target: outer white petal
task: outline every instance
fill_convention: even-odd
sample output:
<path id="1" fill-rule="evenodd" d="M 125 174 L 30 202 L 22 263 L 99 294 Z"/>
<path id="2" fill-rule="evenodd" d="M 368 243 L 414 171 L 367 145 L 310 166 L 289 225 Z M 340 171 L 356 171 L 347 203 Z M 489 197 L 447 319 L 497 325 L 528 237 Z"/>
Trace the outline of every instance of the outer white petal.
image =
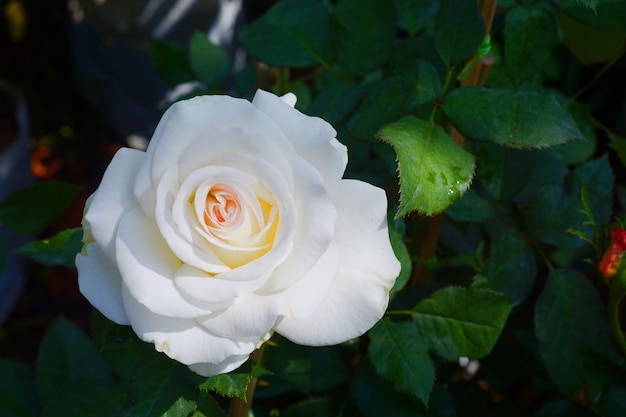
<path id="1" fill-rule="evenodd" d="M 303 277 L 316 263 L 332 242 L 335 222 L 337 214 L 329 192 L 324 183 L 320 172 L 316 171 L 311 165 L 297 155 L 290 155 L 292 159 L 293 179 L 294 183 L 293 196 L 297 218 L 295 233 L 293 240 L 294 245 L 289 255 L 282 264 L 275 269 L 272 277 L 262 291 L 271 292 L 288 288 Z"/>
<path id="2" fill-rule="evenodd" d="M 334 284 L 327 297 L 319 308 L 310 317 L 303 319 L 293 319 L 285 318 L 275 326 L 277 332 L 297 343 L 308 345 L 328 345 L 340 343 L 363 334 L 381 318 L 387 306 L 389 292 L 400 270 L 400 264 L 394 254 L 389 241 L 386 219 L 386 197 L 384 191 L 369 184 L 353 180 L 342 180 L 334 199 L 338 212 L 335 240 L 340 249 L 339 260 L 340 264 Z"/>
<path id="3" fill-rule="evenodd" d="M 249 358 L 249 353 L 244 355 L 234 355 L 217 364 L 209 363 L 204 363 L 190 364 L 189 367 L 192 371 L 202 376 L 208 377 L 233 371 L 239 367 Z"/>
<path id="4" fill-rule="evenodd" d="M 139 204 L 133 194 L 133 184 L 132 179 L 136 176 L 145 157 L 145 153 L 137 150 L 122 148 L 114 156 L 106 170 L 98 188 L 91 198 L 85 216 L 85 220 L 88 224 L 93 238 L 100 246 L 111 260 L 115 261 L 115 238 L 119 222 L 122 215 Z"/>
<path id="5" fill-rule="evenodd" d="M 132 327 L 135 332 L 142 340 L 153 343 L 158 351 L 163 352 L 172 358 L 186 365 L 202 363 L 221 364 L 233 356 L 233 363 L 239 362 L 242 356 L 250 354 L 260 341 L 260 337 L 235 340 L 219 337 L 211 333 L 202 327 L 193 319 L 178 319 L 155 314 L 140 304 L 124 287 L 123 294 L 124 304 Z"/>
<path id="6" fill-rule="evenodd" d="M 279 143 L 281 147 L 288 149 L 290 145 L 283 133 L 274 122 L 263 113 L 257 110 L 249 101 L 226 96 L 214 96 L 199 96 L 173 104 L 164 114 L 158 125 L 147 149 L 146 163 L 142 167 L 138 175 L 135 185 L 135 193 L 146 213 L 152 217 L 155 205 L 155 194 L 156 184 L 167 168 L 174 164 L 178 164 L 181 156 L 190 145 L 204 135 L 210 135 L 214 129 L 222 130 L 232 128 L 238 128 L 253 132 L 261 132 L 267 137 Z"/>
<path id="7" fill-rule="evenodd" d="M 330 124 L 320 118 L 308 116 L 295 109 L 291 105 L 275 95 L 262 90 L 258 90 L 252 102 L 253 105 L 266 114 L 277 124 L 289 139 L 298 154 L 314 166 L 322 175 L 327 186 L 332 192 L 343 175 L 347 162 L 347 149 L 336 140 L 336 131 Z"/>
<path id="8" fill-rule="evenodd" d="M 83 250 L 87 254 L 79 253 L 76 257 L 76 266 L 78 270 L 78 282 L 81 293 L 88 299 L 90 303 L 109 319 L 121 325 L 127 325 L 129 322 L 122 301 L 122 281 L 118 269 L 108 257 L 97 243 L 89 243 Z"/>
<path id="9" fill-rule="evenodd" d="M 138 302 L 144 305 L 153 313 L 169 317 L 188 318 L 206 315 L 213 311 L 215 306 L 200 303 L 190 297 L 185 297 L 174 286 L 173 277 L 182 264 L 179 259 L 174 256 L 164 240 L 153 220 L 144 215 L 140 208 L 136 208 L 125 215 L 120 223 L 116 244 L 117 263 L 123 280 L 129 291 Z"/>
<path id="10" fill-rule="evenodd" d="M 234 303 L 224 310 L 197 320 L 213 333 L 226 337 L 252 336 L 265 334 L 272 329 L 280 316 L 295 317 L 308 317 L 317 309 L 327 296 L 336 275 L 338 263 L 338 251 L 336 246 L 331 246 L 320 258 L 314 267 L 301 279 L 284 291 L 271 294 L 260 294 L 256 293 L 246 294 L 236 299 Z"/>

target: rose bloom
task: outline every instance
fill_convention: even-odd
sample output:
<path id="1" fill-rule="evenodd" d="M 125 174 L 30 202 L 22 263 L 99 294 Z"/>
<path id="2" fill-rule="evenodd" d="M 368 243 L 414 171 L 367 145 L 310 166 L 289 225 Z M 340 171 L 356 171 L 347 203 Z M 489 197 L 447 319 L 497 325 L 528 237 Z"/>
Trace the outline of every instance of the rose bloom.
<path id="1" fill-rule="evenodd" d="M 391 248 L 386 221 L 387 202 L 384 191 L 367 183 L 342 178 L 347 162 L 347 149 L 335 139 L 336 131 L 323 119 L 306 116 L 293 108 L 296 98 L 292 93 L 281 98 L 260 89 L 251 102 L 226 96 L 201 96 L 174 104 L 163 115 L 146 152 L 124 148 L 116 153 L 95 193 L 87 201 L 83 222 L 84 248 L 76 258 L 80 290 L 90 302 L 108 318 L 119 324 L 130 325 L 140 338 L 201 375 L 208 376 L 231 371 L 241 365 L 255 348 L 266 342 L 275 331 L 294 342 L 307 345 L 335 345 L 363 334 L 381 318 L 387 306 L 389 292 L 401 268 Z"/>

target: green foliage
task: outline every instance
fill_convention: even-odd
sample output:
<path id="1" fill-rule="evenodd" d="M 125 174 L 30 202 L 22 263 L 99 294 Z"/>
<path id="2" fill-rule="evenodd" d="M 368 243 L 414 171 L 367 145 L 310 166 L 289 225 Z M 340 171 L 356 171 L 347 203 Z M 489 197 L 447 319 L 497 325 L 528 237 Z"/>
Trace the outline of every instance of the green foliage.
<path id="1" fill-rule="evenodd" d="M 517 6 L 510 9 L 506 15 L 504 37 L 504 53 L 507 72 L 513 80 L 519 82 L 531 79 L 537 72 L 541 70 L 555 47 L 559 42 L 558 26 L 554 12 L 546 3 L 538 2 L 527 7 Z"/>
<path id="2" fill-rule="evenodd" d="M 380 139 L 392 145 L 395 149 L 398 156 L 398 167 L 401 179 L 401 197 L 399 210 L 397 216 L 403 216 L 415 210 L 428 215 L 433 215 L 443 210 L 466 190 L 472 178 L 474 170 L 473 156 L 458 146 L 453 141 L 440 126 L 434 126 L 428 122 L 411 116 L 407 116 L 385 127 L 377 134 Z"/>
<path id="3" fill-rule="evenodd" d="M 272 66 L 304 67 L 318 63 L 324 62 L 329 58 L 330 50 L 327 40 L 329 31 L 329 23 L 327 11 L 321 3 L 304 0 L 285 0 L 275 4 L 268 12 L 252 24 L 242 27 L 239 31 L 239 41 L 253 57 Z"/>
<path id="4" fill-rule="evenodd" d="M 199 32 L 195 32 L 190 42 L 189 49 L 189 65 L 195 76 L 209 87 L 215 87 L 221 84 L 226 78 L 230 71 L 230 59 L 227 52 L 222 48 L 211 43 L 205 34 Z"/>
<path id="5" fill-rule="evenodd" d="M 433 386 L 435 375 L 434 365 L 429 355 L 427 346 L 415 325 L 410 322 L 395 323 L 385 318 L 378 323 L 370 332 L 371 341 L 369 352 L 372 362 L 379 373 L 395 383 L 399 389 L 414 394 L 426 405 Z"/>
<path id="6" fill-rule="evenodd" d="M 539 147 L 539 148 L 560 145 L 572 140 L 583 140 L 583 136 L 574 120 L 557 102 L 552 95 L 539 92 L 497 90 L 478 87 L 468 87 L 455 90 L 445 100 L 443 110 L 457 129 L 471 140 L 488 141 L 516 148 Z"/>
<path id="7" fill-rule="evenodd" d="M 491 351 L 501 332 L 512 309 L 512 303 L 510 299 L 492 291 L 450 286 L 434 293 L 427 299 L 420 302 L 412 311 L 413 318 L 430 349 L 442 357 L 449 360 L 455 360 L 462 356 L 479 359 L 485 356 Z"/>
<path id="8" fill-rule="evenodd" d="M 365 335 L 337 346 L 303 347 L 276 335 L 266 346 L 262 365 L 247 363 L 229 374 L 203 378 L 155 351 L 152 345 L 139 340 L 130 327 L 115 325 L 96 312 L 92 324 L 93 343 L 80 329 L 65 319 L 54 320 L 43 339 L 34 371 L 17 361 L 0 359 L 0 414 L 10 416 L 225 416 L 231 397 L 244 398 L 249 384 L 258 381 L 252 413 L 259 416 L 379 416 L 474 417 L 493 416 L 576 417 L 626 415 L 626 361 L 614 340 L 623 332 L 624 307 L 607 318 L 607 286 L 594 267 L 608 243 L 609 229 L 626 223 L 626 142 L 623 125 L 625 102 L 618 89 L 625 76 L 623 62 L 626 41 L 626 1 L 614 0 L 497 1 L 494 18 L 482 13 L 474 0 L 282 0 L 269 2 L 265 13 L 238 29 L 237 38 L 250 59 L 240 68 L 232 65 L 227 51 L 212 44 L 205 35 L 194 33 L 186 49 L 164 42 L 151 42 L 147 47 L 164 81 L 171 86 L 196 81 L 212 92 L 235 91 L 249 98 L 258 87 L 281 94 L 291 90 L 299 96 L 297 109 L 330 122 L 350 153 L 346 174 L 384 187 L 397 218 L 389 221 L 390 242 L 402 269 L 390 293 L 389 312 Z M 7 230 L 40 235 L 66 209 L 77 189 L 61 183 L 41 183 L 0 201 L 0 222 Z M 81 244 L 78 228 L 17 248 L 17 253 L 42 264 L 72 266 Z M 0 234 L 1 257 L 16 249 Z M 478 68 L 480 77 L 468 78 Z"/>
<path id="9" fill-rule="evenodd" d="M 73 268 L 75 264 L 75 260 L 76 254 L 82 249 L 82 229 L 77 228 L 63 230 L 51 238 L 31 242 L 17 249 L 16 252 L 21 255 L 28 257 L 37 262 L 47 265 L 64 265 Z"/>
<path id="10" fill-rule="evenodd" d="M 445 64 L 449 66 L 457 65 L 467 58 L 477 50 L 481 43 L 485 35 L 485 28 L 483 20 L 480 14 L 476 3 L 462 0 L 446 0 L 441 5 L 435 21 L 435 44 L 440 57 Z"/>
<path id="11" fill-rule="evenodd" d="M 550 274 L 546 286 L 537 303 L 536 310 L 536 331 L 541 355 L 554 382 L 564 393 L 573 399 L 582 390 L 593 402 L 594 408 L 603 408 L 604 392 L 612 378 L 611 374 L 616 371 L 617 352 L 601 302 L 592 285 L 580 273 L 570 270 L 557 270 Z"/>
<path id="12" fill-rule="evenodd" d="M 39 183 L 23 189 L 16 192 L 4 200 L 0 202 L 0 224 L 18 233 L 29 234 L 37 234 L 42 232 L 65 211 L 78 191 L 77 187 L 64 183 L 51 181 Z"/>
<path id="13" fill-rule="evenodd" d="M 34 417 L 39 415 L 39 400 L 37 396 L 35 377 L 32 371 L 24 364 L 19 362 L 6 359 L 0 360 L 0 415 L 8 417 Z"/>
<path id="14" fill-rule="evenodd" d="M 389 7 L 388 0 L 339 0 L 332 14 L 332 40 L 338 64 L 345 74 L 350 77 L 364 75 L 376 69 L 386 62 L 389 57 L 395 38 L 395 14 L 393 8 Z"/>

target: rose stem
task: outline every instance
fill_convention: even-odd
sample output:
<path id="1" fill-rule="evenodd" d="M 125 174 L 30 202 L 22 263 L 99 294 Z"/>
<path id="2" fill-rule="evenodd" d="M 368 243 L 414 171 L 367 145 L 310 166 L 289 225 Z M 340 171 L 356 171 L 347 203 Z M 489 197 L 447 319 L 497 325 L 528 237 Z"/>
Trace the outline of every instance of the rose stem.
<path id="1" fill-rule="evenodd" d="M 432 217 L 424 219 L 423 222 L 418 219 L 419 223 L 426 223 L 421 225 L 422 232 L 417 249 L 418 259 L 427 260 L 434 256 L 440 233 L 443 219 L 443 212 Z M 494 57 L 487 55 L 476 63 L 469 73 L 461 82 L 461 86 L 475 86 L 484 85 L 490 70 L 494 63 Z M 497 4 L 497 0 L 479 0 L 480 13 L 485 23 L 485 36 L 489 36 Z M 428 281 L 428 266 L 423 264 L 416 264 L 412 273 L 411 282 L 416 283 Z M 450 135 L 459 146 L 463 146 L 464 138 L 453 126 L 450 130 Z"/>
<path id="2" fill-rule="evenodd" d="M 249 381 L 246 391 L 246 400 L 236 397 L 231 398 L 228 417 L 247 417 L 251 408 L 255 390 L 258 380 L 256 376 Z M 265 343 L 262 346 L 250 354 L 250 359 L 259 365 L 261 363 L 265 347 Z"/>

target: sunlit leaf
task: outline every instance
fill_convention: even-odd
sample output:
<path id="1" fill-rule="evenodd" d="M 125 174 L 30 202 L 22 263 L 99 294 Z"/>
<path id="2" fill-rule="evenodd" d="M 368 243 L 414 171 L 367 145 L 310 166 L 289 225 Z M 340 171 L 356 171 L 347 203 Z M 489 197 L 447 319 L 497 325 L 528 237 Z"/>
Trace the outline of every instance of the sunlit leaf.
<path id="1" fill-rule="evenodd" d="M 498 293 L 487 290 L 482 290 L 451 286 L 435 292 L 428 298 L 420 302 L 413 310 L 413 318 L 430 349 L 442 357 L 449 360 L 455 360 L 462 356 L 479 359 L 489 354 L 496 342 L 507 320 L 512 308 L 513 303 L 510 299 Z"/>
<path id="2" fill-rule="evenodd" d="M 515 91 L 492 89 L 480 87 L 467 87 L 454 90 L 445 100 L 443 110 L 457 129 L 469 139 L 493 142 L 515 148 L 536 147 L 540 148 L 558 145 L 574 140 L 583 140 L 584 138 L 573 118 L 560 106 L 552 95 L 531 91 Z"/>
<path id="3" fill-rule="evenodd" d="M 429 397 L 435 378 L 435 369 L 434 364 L 428 353 L 428 348 L 414 323 L 405 321 L 397 323 L 385 318 L 370 330 L 371 343 L 369 349 L 370 359 L 379 373 L 395 384 L 399 389 L 414 394 L 427 406 Z"/>
<path id="4" fill-rule="evenodd" d="M 472 155 L 459 147 L 445 131 L 438 125 L 433 126 L 428 122 L 411 116 L 407 116 L 381 129 L 377 135 L 380 139 L 392 145 L 397 153 L 400 181 L 401 198 L 397 216 L 403 216 L 413 211 L 418 211 L 427 215 L 433 215 L 442 211 L 462 194 L 468 187 L 474 172 L 474 160 Z"/>

